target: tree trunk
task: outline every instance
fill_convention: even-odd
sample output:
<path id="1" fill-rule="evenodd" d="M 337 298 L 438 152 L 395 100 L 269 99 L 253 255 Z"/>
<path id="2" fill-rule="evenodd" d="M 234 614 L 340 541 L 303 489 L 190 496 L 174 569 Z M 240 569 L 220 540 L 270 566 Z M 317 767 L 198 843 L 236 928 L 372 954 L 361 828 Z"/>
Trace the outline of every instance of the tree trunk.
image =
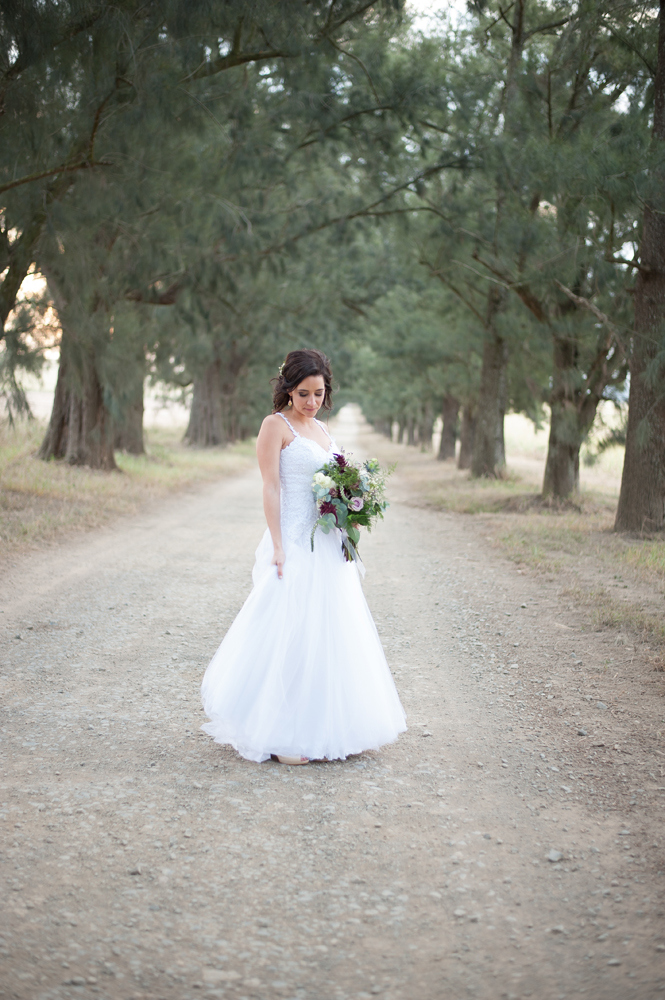
<path id="1" fill-rule="evenodd" d="M 222 371 L 221 360 L 217 359 L 211 363 L 203 374 L 194 380 L 190 417 L 185 439 L 191 446 L 208 447 L 225 444 L 227 439 L 224 426 L 222 400 Z"/>
<path id="2" fill-rule="evenodd" d="M 386 418 L 382 418 L 375 421 L 373 426 L 376 431 L 382 435 L 387 437 L 390 439 L 392 436 L 392 421 Z"/>
<path id="3" fill-rule="evenodd" d="M 414 418 L 411 416 L 407 418 L 406 428 L 407 440 L 406 442 L 408 445 L 415 446 L 416 442 L 416 427 Z"/>
<path id="4" fill-rule="evenodd" d="M 134 397 L 127 406 L 121 422 L 116 421 L 115 426 L 114 445 L 116 449 L 125 451 L 131 454 L 139 455 L 145 453 L 143 429 L 144 409 L 144 391 L 143 378 L 137 385 Z"/>
<path id="5" fill-rule="evenodd" d="M 407 423 L 406 418 L 400 418 L 398 422 L 397 441 L 398 444 L 406 443 L 406 433 Z"/>
<path id="6" fill-rule="evenodd" d="M 503 303 L 504 296 L 498 286 L 493 286 L 489 291 L 486 328 L 488 332 L 483 351 L 478 407 L 471 470 L 474 477 L 502 478 L 505 467 L 504 420 L 506 406 L 508 350 L 506 342 L 496 331 L 495 321 Z"/>
<path id="7" fill-rule="evenodd" d="M 468 403 L 463 406 L 462 411 L 460 434 L 460 450 L 457 463 L 459 469 L 471 469 L 476 423 L 476 414 L 474 404 Z"/>
<path id="8" fill-rule="evenodd" d="M 553 384 L 550 396 L 551 418 L 547 458 L 542 491 L 542 495 L 563 500 L 579 490 L 579 452 L 584 433 L 580 427 L 579 415 L 576 403 L 576 347 L 574 338 L 553 334 Z"/>
<path id="9" fill-rule="evenodd" d="M 5 325 L 9 315 L 15 306 L 19 290 L 35 259 L 35 252 L 45 226 L 50 206 L 64 196 L 74 183 L 74 174 L 64 172 L 44 188 L 30 219 L 26 223 L 20 235 L 9 247 L 7 266 L 0 285 L 0 340 L 5 336 Z"/>
<path id="10" fill-rule="evenodd" d="M 53 458 L 63 458 L 70 464 L 106 470 L 116 469 L 113 448 L 112 420 L 105 404 L 103 392 L 98 375 L 93 351 L 79 344 L 76 353 L 72 350 L 73 338 L 63 329 L 58 377 L 50 422 L 39 452 L 39 457 L 46 460 Z"/>
<path id="11" fill-rule="evenodd" d="M 665 383 L 662 360 L 665 343 L 665 208 L 662 195 L 665 185 L 665 170 L 662 165 L 665 140 L 665 0 L 660 1 L 658 57 L 655 85 L 653 141 L 659 152 L 657 173 L 652 179 L 654 195 L 660 199 L 656 206 L 650 201 L 645 205 L 640 258 L 643 269 L 639 271 L 635 286 L 635 318 L 630 371 L 629 411 L 625 455 L 615 529 L 631 531 L 659 531 L 665 529 Z"/>
<path id="12" fill-rule="evenodd" d="M 434 424 L 434 417 L 431 405 L 427 403 L 424 408 L 423 413 L 418 425 L 418 437 L 422 453 L 431 449 Z"/>
<path id="13" fill-rule="evenodd" d="M 442 406 L 442 417 L 443 423 L 439 450 L 437 458 L 441 460 L 454 459 L 458 432 L 458 421 L 460 405 L 459 400 L 450 394 L 446 394 L 443 399 Z"/>
<path id="14" fill-rule="evenodd" d="M 507 394 L 508 345 L 496 329 L 496 320 L 503 306 L 506 294 L 499 286 L 492 284 L 488 291 L 485 323 L 486 339 L 483 352 L 480 388 L 471 472 L 474 477 L 502 478 L 505 468 L 504 422 Z M 519 120 L 517 99 L 518 81 L 524 46 L 524 17 L 527 0 L 514 0 L 511 16 L 511 47 L 504 89 L 501 100 L 501 111 L 504 116 L 504 136 L 511 136 L 514 143 L 521 142 L 520 133 L 514 128 Z M 500 173 L 497 178 L 495 233 L 498 233 L 502 216 L 508 178 Z"/>

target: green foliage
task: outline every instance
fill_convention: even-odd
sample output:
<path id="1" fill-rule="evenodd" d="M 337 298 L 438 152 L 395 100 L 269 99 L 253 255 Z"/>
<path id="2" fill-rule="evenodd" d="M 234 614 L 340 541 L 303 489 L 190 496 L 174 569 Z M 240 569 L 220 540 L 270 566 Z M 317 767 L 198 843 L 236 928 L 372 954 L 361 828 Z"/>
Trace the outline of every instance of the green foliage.
<path id="1" fill-rule="evenodd" d="M 27 310 L 9 317 L 22 279 L 33 262 L 45 276 L 67 340 L 69 381 L 79 393 L 92 365 L 110 417 L 120 423 L 147 375 L 188 395 L 215 368 L 226 440 L 253 434 L 270 406 L 270 379 L 289 348 L 314 345 L 332 356 L 343 399 L 357 398 L 371 421 L 426 441 L 445 396 L 476 405 L 488 325 L 488 291 L 501 290 L 492 329 L 507 345 L 505 405 L 538 420 L 562 399 L 576 409 L 573 438 L 587 435 L 600 398 L 622 398 L 642 207 L 650 183 L 652 84 L 656 39 L 653 3 L 524 0 L 524 37 L 517 52 L 510 17 L 495 1 L 473 6 L 457 26 L 445 23 L 439 36 L 419 38 L 393 3 L 368 7 L 362 0 L 201 3 L 85 0 L 67 3 L 29 1 L 3 10 L 0 24 L 3 113 L 0 123 L 0 312 L 6 336 L 5 371 L 12 392 L 18 393 L 17 370 L 37 363 Z"/>

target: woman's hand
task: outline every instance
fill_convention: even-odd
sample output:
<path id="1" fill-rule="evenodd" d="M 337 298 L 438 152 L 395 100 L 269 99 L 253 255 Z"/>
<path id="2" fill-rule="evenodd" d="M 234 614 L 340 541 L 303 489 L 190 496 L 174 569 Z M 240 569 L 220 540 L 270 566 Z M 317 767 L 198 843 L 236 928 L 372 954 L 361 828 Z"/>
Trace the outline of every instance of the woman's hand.
<path id="1" fill-rule="evenodd" d="M 281 546 L 274 546 L 274 552 L 271 564 L 276 565 L 278 578 L 282 580 L 283 574 L 283 568 L 285 560 L 285 553 Z"/>

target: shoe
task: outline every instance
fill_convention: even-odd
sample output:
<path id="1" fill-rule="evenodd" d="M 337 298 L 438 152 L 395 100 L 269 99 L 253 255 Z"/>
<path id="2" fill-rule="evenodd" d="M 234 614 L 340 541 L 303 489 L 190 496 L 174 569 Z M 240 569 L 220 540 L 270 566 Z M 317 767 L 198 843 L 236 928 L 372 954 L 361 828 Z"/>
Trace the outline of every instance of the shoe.
<path id="1" fill-rule="evenodd" d="M 295 757 L 279 755 L 276 755 L 278 762 L 288 765 L 303 765 L 309 763 L 309 758 L 303 757 Z"/>

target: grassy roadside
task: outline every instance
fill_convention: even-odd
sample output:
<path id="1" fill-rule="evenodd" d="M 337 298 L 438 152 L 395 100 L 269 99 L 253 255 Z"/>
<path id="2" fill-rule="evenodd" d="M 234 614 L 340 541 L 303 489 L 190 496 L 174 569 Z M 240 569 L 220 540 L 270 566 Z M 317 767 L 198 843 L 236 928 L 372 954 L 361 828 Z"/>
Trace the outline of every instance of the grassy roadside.
<path id="1" fill-rule="evenodd" d="M 50 541 L 67 532 L 97 527 L 120 515 L 134 513 L 149 501 L 190 486 L 238 473 L 251 466 L 254 454 L 253 440 L 226 448 L 195 450 L 182 445 L 182 429 L 152 429 L 146 433 L 147 454 L 139 457 L 116 452 L 119 471 L 110 473 L 69 466 L 61 462 L 44 462 L 35 457 L 45 429 L 41 421 L 20 422 L 15 428 L 0 426 L 0 550 L 5 556 Z"/>
<path id="2" fill-rule="evenodd" d="M 372 445 L 382 461 L 396 461 L 403 481 L 413 501 L 429 508 L 469 515 L 482 524 L 483 534 L 523 571 L 541 574 L 561 587 L 562 594 L 584 609 L 593 628 L 611 628 L 648 647 L 655 670 L 665 670 L 665 538 L 628 536 L 614 533 L 613 528 L 620 477 L 621 455 L 608 455 L 606 467 L 582 472 L 583 489 L 573 503 L 561 506 L 543 506 L 538 499 L 543 464 L 515 441 L 509 459 L 509 472 L 505 481 L 472 480 L 467 472 L 459 471 L 452 462 L 438 462 L 431 453 L 395 445 L 372 433 Z"/>
<path id="3" fill-rule="evenodd" d="M 611 498 L 588 494 L 580 497 L 580 511 L 540 512 L 496 517 L 495 539 L 504 552 L 521 567 L 545 574 L 562 585 L 562 594 L 587 610 L 593 628 L 608 627 L 631 636 L 636 641 L 650 646 L 654 653 L 654 669 L 665 670 L 665 541 L 662 537 L 638 538 L 614 533 L 613 528 L 616 505 Z"/>

